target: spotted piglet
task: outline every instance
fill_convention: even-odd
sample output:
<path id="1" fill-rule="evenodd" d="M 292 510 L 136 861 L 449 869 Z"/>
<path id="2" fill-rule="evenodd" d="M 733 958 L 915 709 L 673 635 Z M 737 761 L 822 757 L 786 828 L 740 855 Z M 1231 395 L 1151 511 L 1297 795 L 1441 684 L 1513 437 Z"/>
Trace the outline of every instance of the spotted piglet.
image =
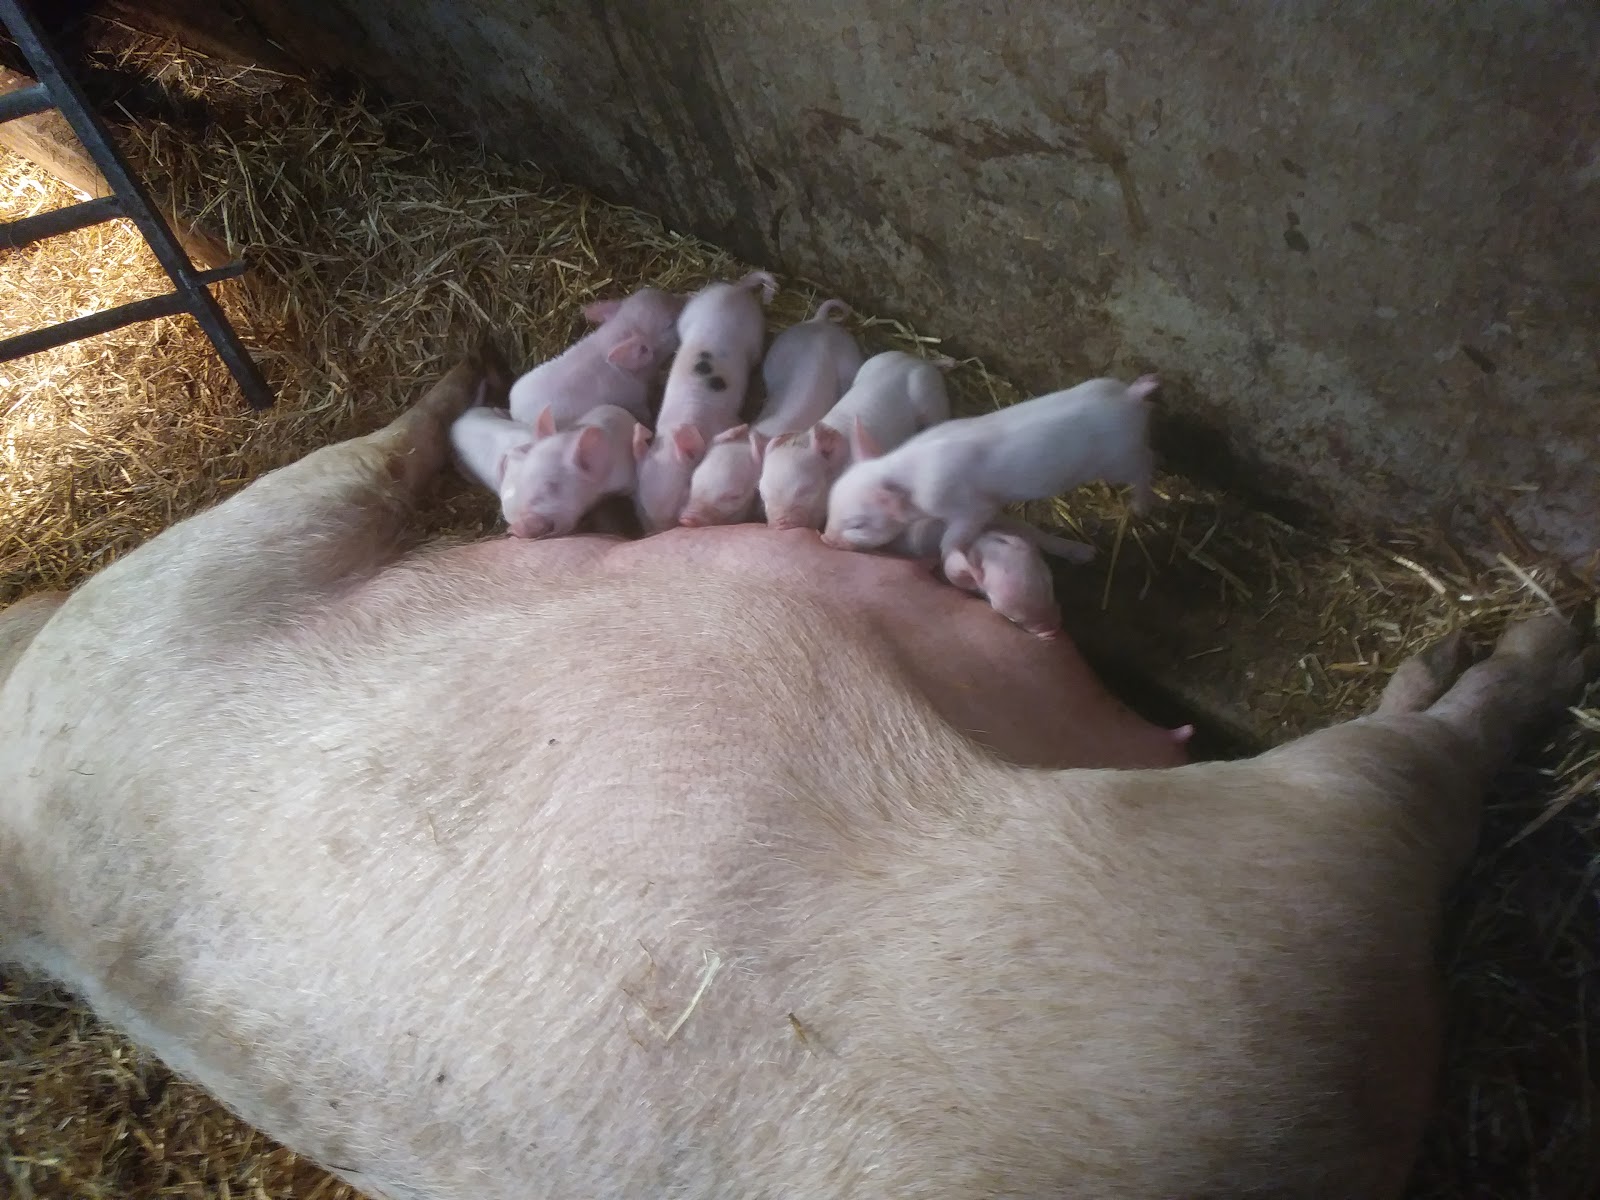
<path id="1" fill-rule="evenodd" d="M 821 304 L 813 316 L 776 335 L 760 370 L 766 387 L 766 401 L 753 424 L 736 426 L 718 435 L 692 477 L 688 504 L 679 520 L 685 526 L 735 524 L 750 518 L 756 506 L 756 491 L 766 447 L 773 438 L 806 430 L 833 408 L 854 381 L 862 363 L 862 352 L 854 337 L 831 317 L 850 314 L 845 302 L 834 298 Z"/>
<path id="2" fill-rule="evenodd" d="M 645 533 L 658 532 L 676 525 L 687 502 L 692 474 L 714 438 L 737 423 L 752 372 L 761 359 L 765 335 L 764 305 L 777 293 L 777 282 L 771 274 L 756 270 L 735 283 L 713 283 L 690 298 L 678 322 L 680 345 L 669 373 L 653 445 L 639 463 L 635 503 Z"/>

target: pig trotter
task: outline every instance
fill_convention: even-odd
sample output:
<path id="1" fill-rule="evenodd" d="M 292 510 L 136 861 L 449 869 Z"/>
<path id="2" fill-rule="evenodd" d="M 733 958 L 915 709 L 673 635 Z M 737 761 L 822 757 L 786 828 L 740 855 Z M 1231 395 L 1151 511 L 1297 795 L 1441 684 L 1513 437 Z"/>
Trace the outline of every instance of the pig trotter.
<path id="1" fill-rule="evenodd" d="M 1463 631 L 1457 630 L 1400 664 L 1383 690 L 1376 711 L 1382 713 L 1423 711 L 1438 700 L 1473 662 L 1473 650 Z"/>
<path id="2" fill-rule="evenodd" d="M 1571 623 L 1554 614 L 1543 614 L 1507 627 L 1489 658 L 1469 668 L 1427 711 L 1465 737 L 1483 756 L 1482 768 L 1492 771 L 1504 762 L 1529 728 L 1549 718 L 1573 701 L 1585 679 L 1588 666 L 1579 633 Z"/>

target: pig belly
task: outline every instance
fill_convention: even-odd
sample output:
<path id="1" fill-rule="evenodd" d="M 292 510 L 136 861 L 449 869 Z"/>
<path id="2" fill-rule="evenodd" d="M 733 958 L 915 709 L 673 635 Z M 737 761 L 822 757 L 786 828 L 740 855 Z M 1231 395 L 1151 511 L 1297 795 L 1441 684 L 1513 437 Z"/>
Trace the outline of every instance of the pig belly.
<path id="1" fill-rule="evenodd" d="M 0 695 L 0 790 L 33 907 L 16 917 L 25 958 L 76 987 L 103 1014 L 266 1132 L 389 1200 L 579 1196 L 1186 1196 L 1223 1179 L 1271 1181 L 1291 1155 L 1266 1113 L 1338 1122 L 1327 1064 L 1349 1061 L 1318 1033 L 1343 1002 L 1294 965 L 1363 918 L 1300 866 L 1321 842 L 1264 853 L 1274 826 L 1250 809 L 1249 873 L 1217 865 L 1186 881 L 1187 854 L 1120 827 L 1112 780 L 1175 780 L 1186 771 L 1054 775 L 1003 761 L 1093 766 L 1179 764 L 1171 739 L 1110 700 L 1066 644 L 1045 645 L 909 562 L 825 549 L 813 532 L 740 527 L 672 531 L 652 539 L 495 540 L 416 554 L 311 611 L 241 619 L 228 645 L 185 642 L 179 604 L 167 633 L 134 644 L 93 605 L 48 627 Z M 1234 930 L 1276 926 L 1286 889 L 1310 889 L 1292 944 Z M 1194 802 L 1195 844 L 1219 855 L 1228 847 Z M 1342 1142 L 1312 1145 L 1314 1162 L 1337 1161 Z"/>

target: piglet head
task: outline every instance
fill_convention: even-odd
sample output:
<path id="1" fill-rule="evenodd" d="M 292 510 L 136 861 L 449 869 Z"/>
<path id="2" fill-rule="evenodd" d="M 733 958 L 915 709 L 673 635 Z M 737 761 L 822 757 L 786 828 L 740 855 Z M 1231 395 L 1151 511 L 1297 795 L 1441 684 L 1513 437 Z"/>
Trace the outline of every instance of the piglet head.
<path id="1" fill-rule="evenodd" d="M 677 323 L 687 297 L 646 286 L 622 300 L 610 299 L 592 302 L 583 308 L 586 319 L 602 328 L 597 333 L 606 344 L 606 358 L 610 364 L 631 374 L 647 375 L 655 371 L 671 358 L 679 343 Z"/>
<path id="2" fill-rule="evenodd" d="M 569 534 L 600 496 L 613 467 L 614 451 L 603 430 L 594 426 L 583 426 L 563 433 L 545 435 L 522 453 L 516 464 L 508 466 L 501 488 L 502 507 L 512 534 L 526 539 Z"/>
<path id="3" fill-rule="evenodd" d="M 647 533 L 659 532 L 675 526 L 688 499 L 692 474 L 704 455 L 706 448 L 703 436 L 694 426 L 681 426 L 659 434 L 638 465 L 635 503 L 641 523 Z"/>
<path id="4" fill-rule="evenodd" d="M 1060 630 L 1060 610 L 1055 601 L 1052 577 L 1039 549 L 1031 542 L 1014 534 L 991 529 L 983 533 L 966 552 L 974 585 L 967 590 L 982 591 L 996 611 L 1035 635 L 1047 639 L 1055 636 Z M 963 587 L 950 573 L 947 559 L 947 578 Z"/>
<path id="5" fill-rule="evenodd" d="M 836 431 L 818 424 L 810 434 L 777 436 L 767 443 L 762 455 L 757 489 L 769 527 L 779 530 L 802 528 L 820 529 L 826 519 L 828 489 L 837 472 L 816 446 L 817 436 L 839 437 Z"/>
<path id="6" fill-rule="evenodd" d="M 759 469 L 752 451 L 747 425 L 738 425 L 716 436 L 691 478 L 688 502 L 678 522 L 685 526 L 707 526 L 739 523 L 748 518 L 755 496 Z"/>
<path id="7" fill-rule="evenodd" d="M 907 488 L 887 476 L 881 468 L 882 459 L 855 464 L 843 473 L 829 494 L 823 542 L 840 549 L 871 550 L 885 546 L 900 536 L 921 515 L 913 508 Z"/>
<path id="8" fill-rule="evenodd" d="M 738 281 L 736 286 L 742 289 L 754 291 L 759 288 L 763 305 L 769 305 L 774 298 L 779 288 L 776 278 L 767 271 L 757 270 L 749 273 Z"/>

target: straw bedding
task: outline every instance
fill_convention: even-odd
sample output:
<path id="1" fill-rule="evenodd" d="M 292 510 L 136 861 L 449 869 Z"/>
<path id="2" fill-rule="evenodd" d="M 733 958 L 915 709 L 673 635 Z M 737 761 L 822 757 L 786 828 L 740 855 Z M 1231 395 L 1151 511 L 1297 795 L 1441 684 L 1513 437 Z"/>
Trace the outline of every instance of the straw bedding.
<path id="1" fill-rule="evenodd" d="M 375 428 L 415 398 L 485 324 L 521 364 L 556 351 L 580 332 L 579 304 L 647 282 L 683 289 L 746 269 L 714 249 L 437 133 L 423 112 L 324 96 L 299 80 L 227 66 L 105 26 L 98 53 L 157 79 L 171 112 L 144 113 L 124 130 L 125 145 L 159 196 L 256 255 L 253 272 L 217 293 L 278 392 L 278 408 L 264 416 L 247 411 L 204 337 L 186 318 L 156 321 L 0 368 L 0 603 L 40 588 L 70 586 L 167 526 L 321 444 Z M 1595 1105 L 1600 1033 L 1600 689 L 1501 780 L 1491 801 L 1482 853 L 1461 888 L 1444 954 L 1453 1015 L 1442 1100 L 1412 1195 L 1577 1197 L 1600 1192 L 1600 1116 Z M 1533 557 L 1509 532 L 1505 559 L 1490 568 L 1470 565 L 1433 539 L 1361 545 L 1295 531 L 1182 480 L 1165 478 L 1162 510 L 1146 522 L 1126 523 L 1120 501 L 1102 489 L 1035 511 L 1102 547 L 1090 574 L 1138 580 L 1135 598 L 1180 587 L 1202 616 L 1185 635 L 1185 659 L 1205 670 L 1208 622 L 1289 613 L 1306 638 L 1292 670 L 1247 682 L 1250 697 L 1287 734 L 1361 711 L 1398 660 L 1455 626 L 1491 637 L 1506 619 L 1547 605 L 1592 604 L 1581 582 Z M 354 1193 L 232 1119 L 204 1096 L 100 1027 L 68 997 L 19 979 L 0 979 L 0 1191 L 19 1197 L 352 1197 Z M 1 335 L 167 289 L 132 227 L 120 222 L 0 255 Z M 28 164 L 0 151 L 0 220 L 71 202 L 72 195 Z M 494 499 L 451 480 L 424 515 L 429 531 L 473 536 L 496 528 Z M 959 406 L 970 411 L 1016 399 L 1013 388 L 969 362 L 950 376 Z M 772 313 L 776 325 L 798 318 L 825 294 L 789 279 Z M 930 342 L 901 327 L 858 317 L 852 324 L 874 348 Z"/>

